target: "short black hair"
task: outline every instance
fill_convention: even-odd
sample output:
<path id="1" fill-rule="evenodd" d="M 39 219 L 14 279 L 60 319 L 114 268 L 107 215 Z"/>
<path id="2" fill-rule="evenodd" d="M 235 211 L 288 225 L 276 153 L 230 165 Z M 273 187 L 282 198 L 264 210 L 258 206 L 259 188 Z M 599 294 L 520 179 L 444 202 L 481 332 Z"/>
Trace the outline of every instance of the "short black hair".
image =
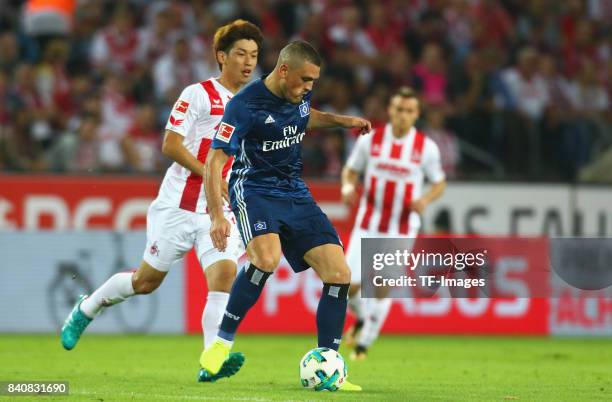
<path id="1" fill-rule="evenodd" d="M 320 67 L 322 63 L 322 58 L 316 49 L 308 42 L 301 40 L 293 41 L 286 45 L 280 52 L 278 62 L 280 64 L 285 64 L 293 66 L 301 65 L 303 62 L 307 61 L 315 65 Z"/>

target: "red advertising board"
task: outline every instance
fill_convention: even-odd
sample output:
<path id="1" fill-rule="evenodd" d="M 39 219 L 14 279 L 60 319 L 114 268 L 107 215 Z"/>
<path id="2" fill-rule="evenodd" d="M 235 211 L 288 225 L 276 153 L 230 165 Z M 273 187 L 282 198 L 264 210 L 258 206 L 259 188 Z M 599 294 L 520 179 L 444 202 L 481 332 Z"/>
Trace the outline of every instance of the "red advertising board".
<path id="1" fill-rule="evenodd" d="M 121 229 L 144 229 L 147 209 L 151 201 L 156 197 L 162 178 L 113 176 L 77 177 L 63 176 L 0 175 L 0 229 Z M 337 183 L 309 183 L 314 197 L 328 209 L 328 214 L 340 232 L 349 231 L 351 223 L 349 218 L 352 213 L 340 203 L 340 193 Z"/>
<path id="2" fill-rule="evenodd" d="M 157 194 L 160 178 L 95 177 L 38 176 L 1 175 L 0 180 L 0 230 L 24 229 L 29 230 L 111 229 L 120 230 L 144 228 L 147 207 Z M 385 327 L 387 332 L 404 333 L 547 334 L 549 303 L 547 299 L 487 299 L 413 298 L 396 300 Z M 312 332 L 315 328 L 315 315 L 321 284 L 312 271 L 295 276 L 285 262 L 270 279 L 260 300 L 242 324 L 241 330 L 247 332 Z M 187 332 L 200 332 L 201 311 L 205 301 L 205 285 L 201 269 L 191 253 L 185 260 L 185 328 Z M 338 183 L 309 183 L 315 198 L 331 218 L 343 240 L 347 240 L 354 212 L 341 205 Z"/>
<path id="3" fill-rule="evenodd" d="M 142 229 L 145 225 L 147 208 L 158 192 L 159 180 L 155 178 L 101 177 L 28 176 L 14 175 L 2 175 L 0 179 L 0 230 L 10 228 L 34 230 L 40 229 L 51 230 L 80 229 Z"/>
<path id="4" fill-rule="evenodd" d="M 549 300 L 545 298 L 465 298 L 434 297 L 430 298 L 408 298 L 396 299 L 383 329 L 384 332 L 395 333 L 495 334 L 546 335 L 548 331 Z M 322 285 L 312 270 L 295 275 L 284 260 L 268 281 L 258 302 L 251 310 L 241 325 L 241 332 L 273 332 L 277 333 L 312 332 L 316 330 L 315 323 L 316 309 Z M 200 330 L 201 315 L 205 300 L 206 289 L 197 260 L 193 256 L 187 260 L 186 272 L 188 287 L 185 297 L 186 305 L 186 331 L 194 333 Z M 512 259 L 521 256 L 528 266 L 537 266 L 536 261 L 539 254 L 527 253 L 520 254 L 512 253 Z M 520 275 L 512 277 L 514 285 L 529 286 L 529 278 Z"/>

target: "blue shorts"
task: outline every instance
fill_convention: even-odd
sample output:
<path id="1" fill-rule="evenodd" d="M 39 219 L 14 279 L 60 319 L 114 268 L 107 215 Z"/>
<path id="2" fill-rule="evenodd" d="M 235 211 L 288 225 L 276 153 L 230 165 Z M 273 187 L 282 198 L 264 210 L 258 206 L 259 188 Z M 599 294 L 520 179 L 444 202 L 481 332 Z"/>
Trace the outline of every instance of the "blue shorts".
<path id="1" fill-rule="evenodd" d="M 244 202 L 237 202 L 233 210 L 238 222 L 238 227 L 245 246 L 249 243 L 251 239 L 257 236 L 269 233 L 277 233 L 280 238 L 283 254 L 295 272 L 306 270 L 310 267 L 303 259 L 306 252 L 315 247 L 326 244 L 335 244 L 343 246 L 336 231 L 329 220 L 312 198 L 294 199 L 289 197 L 285 198 L 264 196 L 257 193 L 244 198 Z"/>

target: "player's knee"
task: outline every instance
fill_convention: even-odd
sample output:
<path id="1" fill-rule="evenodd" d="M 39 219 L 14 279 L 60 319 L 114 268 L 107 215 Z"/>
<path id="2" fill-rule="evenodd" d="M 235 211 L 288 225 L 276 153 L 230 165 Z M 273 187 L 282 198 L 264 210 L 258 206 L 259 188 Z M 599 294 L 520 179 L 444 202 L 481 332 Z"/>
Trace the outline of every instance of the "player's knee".
<path id="1" fill-rule="evenodd" d="M 346 284 L 350 283 L 351 273 L 347 266 L 341 266 L 339 267 L 334 267 L 334 269 L 328 270 L 328 273 L 322 279 L 325 283 Z"/>
<path id="2" fill-rule="evenodd" d="M 360 289 L 360 284 L 352 283 L 351 284 L 349 288 L 349 297 L 353 297 Z"/>
<path id="3" fill-rule="evenodd" d="M 388 298 L 391 288 L 384 286 L 380 287 L 376 287 L 374 293 L 375 298 L 380 301 L 385 299 Z"/>
<path id="4" fill-rule="evenodd" d="M 251 259 L 251 263 L 261 270 L 268 272 L 273 272 L 278 265 L 280 260 L 280 256 L 274 256 L 276 255 L 261 255 L 255 256 Z"/>
<path id="5" fill-rule="evenodd" d="M 350 283 L 351 279 L 351 271 L 346 267 L 344 267 L 341 269 L 336 273 L 338 280 L 339 281 L 335 283 L 346 283 L 346 284 Z"/>
<path id="6" fill-rule="evenodd" d="M 156 280 L 148 280 L 144 278 L 140 278 L 135 275 L 132 282 L 133 287 L 136 294 L 150 294 L 160 286 L 161 282 Z"/>
<path id="7" fill-rule="evenodd" d="M 216 272 L 214 276 L 212 277 L 207 276 L 207 279 L 209 291 L 213 291 L 224 292 L 229 293 L 233 284 L 234 280 L 236 276 L 236 272 L 234 268 L 234 270 L 224 270 Z"/>

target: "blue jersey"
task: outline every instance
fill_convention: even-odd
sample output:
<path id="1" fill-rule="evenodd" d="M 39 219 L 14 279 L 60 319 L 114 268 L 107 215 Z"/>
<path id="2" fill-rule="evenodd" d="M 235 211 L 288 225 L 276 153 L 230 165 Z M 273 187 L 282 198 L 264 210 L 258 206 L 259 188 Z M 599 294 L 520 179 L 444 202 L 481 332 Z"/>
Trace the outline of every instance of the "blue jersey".
<path id="1" fill-rule="evenodd" d="M 265 85 L 263 77 L 250 83 L 235 95 L 226 106 L 223 117 L 212 144 L 213 149 L 222 149 L 226 154 L 235 156 L 229 183 L 230 197 L 234 207 L 237 193 L 241 199 L 252 194 L 261 194 L 269 196 L 301 198 L 310 197 L 310 192 L 301 177 L 302 172 L 301 143 L 304 137 L 310 114 L 310 91 L 300 104 L 293 104 L 274 95 Z"/>

